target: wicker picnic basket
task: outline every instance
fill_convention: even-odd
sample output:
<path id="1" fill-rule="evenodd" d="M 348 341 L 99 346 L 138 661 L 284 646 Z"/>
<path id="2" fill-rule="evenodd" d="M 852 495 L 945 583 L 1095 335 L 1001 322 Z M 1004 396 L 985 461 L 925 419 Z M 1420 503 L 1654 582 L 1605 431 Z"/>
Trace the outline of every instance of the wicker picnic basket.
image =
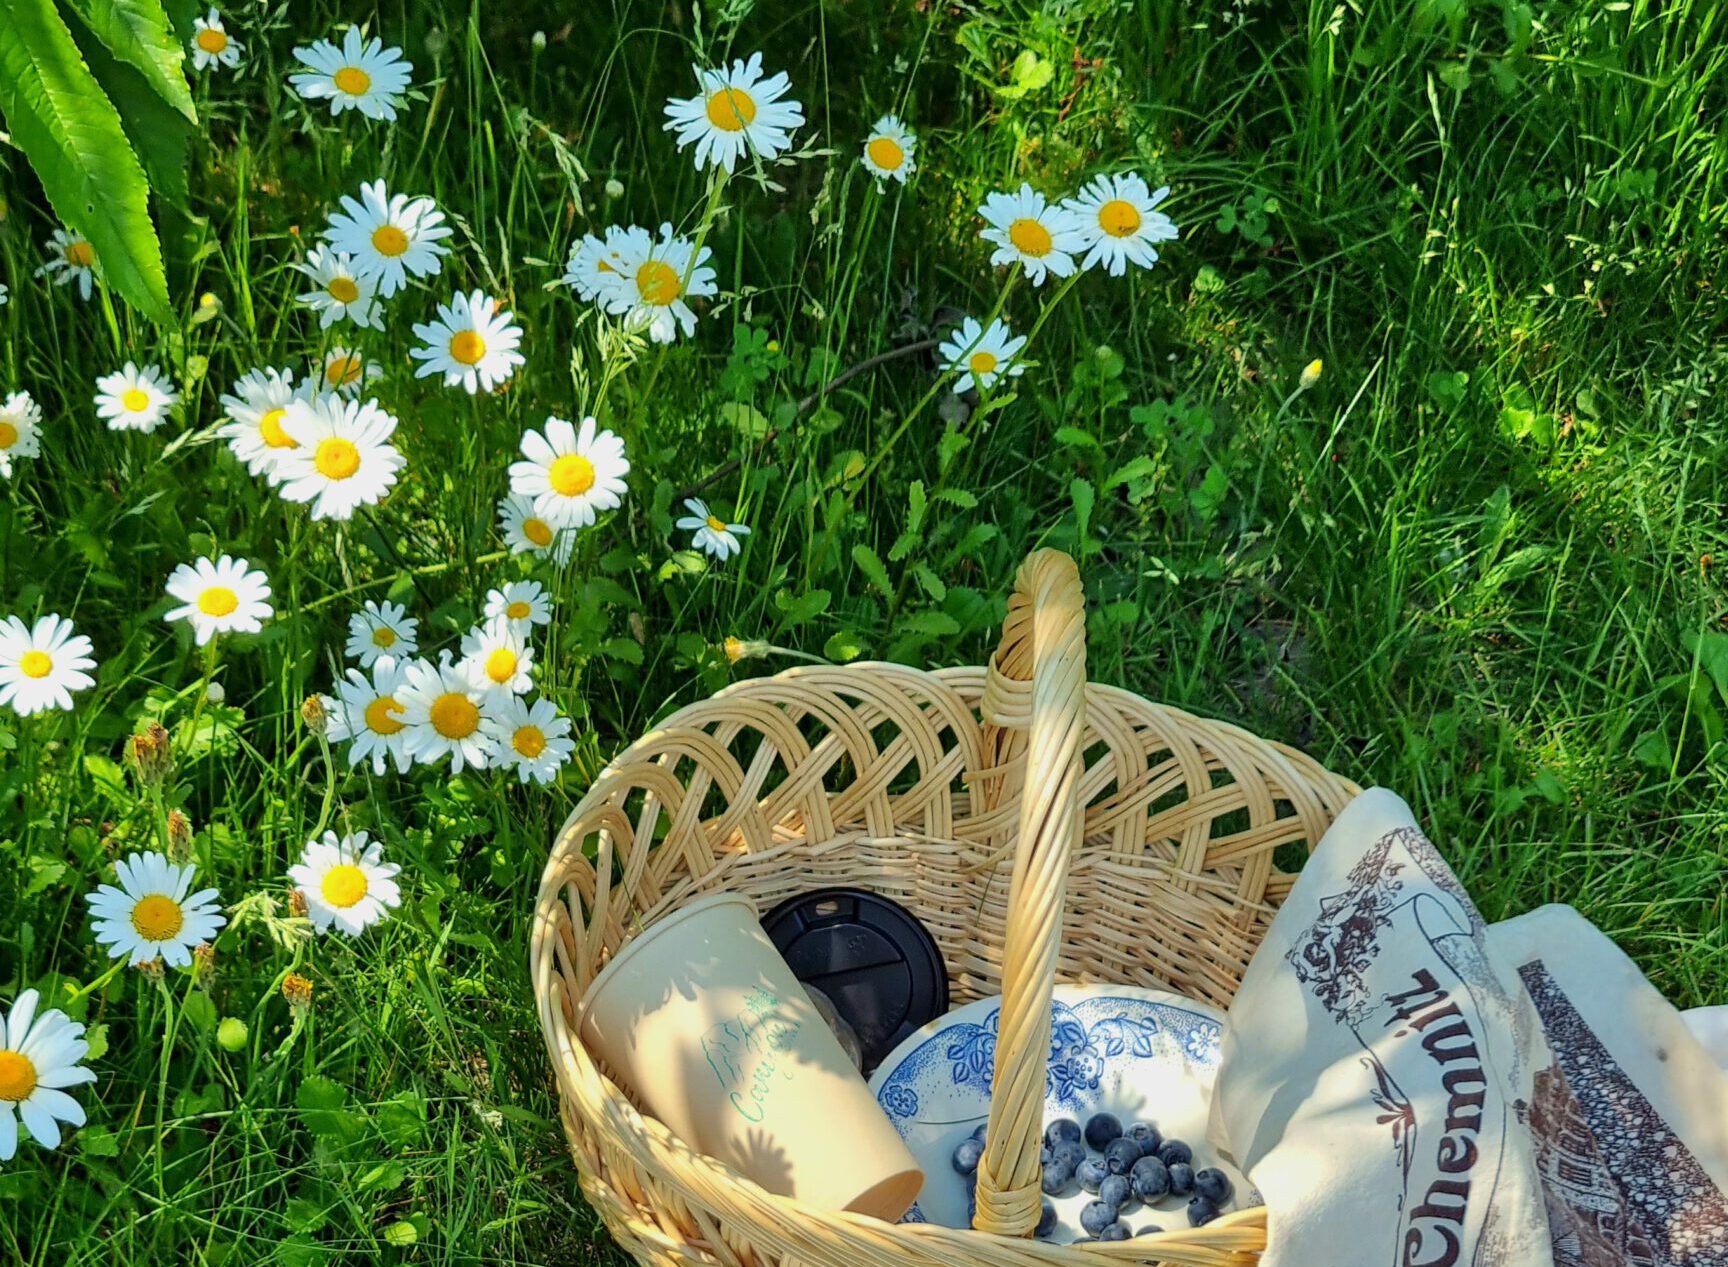
<path id="1" fill-rule="evenodd" d="M 1127 1241 L 1068 1246 L 1026 1239 L 1037 1221 L 1051 990 L 1054 980 L 1162 987 L 1225 1006 L 1292 878 L 1272 865 L 1280 845 L 1313 845 L 1357 788 L 1291 748 L 1085 680 L 1083 591 L 1069 557 L 1041 550 L 1020 567 L 998 651 L 989 666 L 925 671 L 888 663 L 802 668 L 738 683 L 671 716 L 609 764 L 558 834 L 542 882 L 532 934 L 532 976 L 565 1124 L 585 1195 L 620 1245 L 643 1264 L 739 1267 L 1076 1267 L 1137 1261 L 1215 1267 L 1251 1263 L 1265 1244 L 1265 1209 L 1236 1211 L 1207 1226 Z M 911 908 L 937 937 L 950 971 L 954 1003 L 1002 994 L 987 1150 L 978 1172 L 976 1231 L 815 1209 L 766 1191 L 720 1162 L 696 1153 L 632 1103 L 578 1039 L 577 1003 L 611 953 L 653 920 L 713 891 L 741 891 L 762 904 L 837 882 L 871 888 Z"/>

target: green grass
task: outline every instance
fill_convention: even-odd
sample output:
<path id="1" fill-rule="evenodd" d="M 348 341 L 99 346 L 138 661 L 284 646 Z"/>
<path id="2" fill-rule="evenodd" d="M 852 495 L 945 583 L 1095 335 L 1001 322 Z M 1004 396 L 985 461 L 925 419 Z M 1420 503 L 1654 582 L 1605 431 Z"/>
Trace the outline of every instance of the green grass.
<path id="1" fill-rule="evenodd" d="M 611 1254 L 563 1152 L 525 969 L 528 919 L 548 839 L 604 759 L 669 710 L 785 658 L 727 663 L 727 635 L 814 655 L 966 664 L 987 655 L 1016 561 L 1040 543 L 1079 554 L 1089 590 L 1092 675 L 1306 748 L 1338 771 L 1403 793 L 1492 920 L 1558 900 L 1596 920 L 1678 1005 L 1722 1000 L 1728 969 L 1724 782 L 1728 660 L 1720 570 L 1728 223 L 1728 19 L 1717 5 L 1408 4 L 1191 6 L 1111 0 L 729 4 L 613 4 L 230 8 L 249 66 L 198 84 L 206 132 L 193 157 L 194 219 L 166 222 L 180 332 L 46 291 L 29 276 L 50 223 L 25 169 L 4 157 L 0 391 L 29 388 L 50 416 L 43 452 L 0 495 L 0 612 L 65 612 L 95 638 L 101 679 L 70 714 L 0 724 L 0 999 L 32 984 L 102 1034 L 87 1127 L 52 1154 L 27 1145 L 0 1173 L 0 1256 L 35 1267 L 282 1262 L 571 1263 Z M 523 427 L 598 411 L 631 445 L 632 495 L 554 579 L 560 607 L 541 682 L 582 736 L 559 785 L 528 791 L 489 775 L 383 777 L 328 766 L 298 707 L 332 679 L 347 614 L 362 595 L 408 601 L 435 645 L 453 644 L 489 586 L 528 568 L 501 555 L 492 510 Z M 340 532 L 280 502 L 206 434 L 230 381 L 256 364 L 304 365 L 326 341 L 294 303 L 293 259 L 339 195 L 380 174 L 461 218 L 458 248 L 436 285 L 396 299 L 386 333 L 358 340 L 390 369 L 376 393 L 402 420 L 410 474 L 378 512 Z M 712 236 L 722 291 L 693 340 L 606 372 L 590 315 L 555 280 L 572 237 L 611 221 L 693 223 L 705 185 L 660 126 L 663 99 L 687 92 L 693 39 L 790 68 L 819 154 L 772 172 L 783 192 L 734 181 Z M 923 357 L 895 359 L 798 415 L 790 407 L 839 370 L 921 335 L 944 307 L 984 314 L 999 294 L 971 213 L 988 190 L 1026 180 L 1060 193 L 1094 170 L 1132 165 L 1170 186 L 1182 236 L 1151 275 L 1085 278 L 1043 326 L 1017 394 L 982 418 L 912 409 L 932 380 Z M 174 726 L 181 757 L 167 794 L 193 821 L 196 855 L 228 904 L 249 903 L 221 938 L 213 982 L 105 975 L 81 903 L 114 854 L 150 844 L 153 815 L 117 763 L 124 737 L 153 715 Z M 409 878 L 398 917 L 356 943 L 284 947 L 256 911 L 314 829 L 330 822 L 380 833 Z M 418 98 L 394 128 L 310 116 L 284 91 L 289 48 L 364 17 L 415 60 Z M 529 363 L 505 394 L 472 402 L 408 373 L 409 325 L 458 284 L 505 294 L 527 330 Z M 206 662 L 163 620 L 162 582 L 176 563 L 221 549 L 263 565 L 281 601 L 264 635 L 222 647 L 226 705 L 195 711 Z M 186 419 L 150 438 L 102 431 L 90 407 L 93 380 L 129 357 L 172 366 Z M 707 494 L 755 527 L 743 560 L 704 572 L 669 527 L 675 495 L 720 473 Z M 877 197 L 852 161 L 863 128 L 895 109 L 921 131 L 920 172 L 911 188 Z M 277 986 L 292 964 L 316 981 L 310 1018 L 295 1027 Z M 244 1052 L 221 1052 L 212 1025 L 230 1014 L 251 1025 Z M 1006 312 L 1024 332 L 1046 297 L 1018 287 Z M 1300 367 L 1319 356 L 1323 378 L 1297 394 Z M 220 300 L 215 320 L 191 321 L 201 292 Z"/>

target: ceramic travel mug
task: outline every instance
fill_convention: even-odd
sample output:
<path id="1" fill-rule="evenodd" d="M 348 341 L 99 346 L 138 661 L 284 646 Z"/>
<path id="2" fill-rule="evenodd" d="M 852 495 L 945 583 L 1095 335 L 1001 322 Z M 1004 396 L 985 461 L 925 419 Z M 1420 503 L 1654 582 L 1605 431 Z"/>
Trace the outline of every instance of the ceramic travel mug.
<path id="1" fill-rule="evenodd" d="M 912 1205 L 924 1181 L 917 1163 L 784 959 L 760 927 L 754 904 L 742 895 L 724 894 L 704 898 L 659 920 L 627 943 L 590 986 L 581 1004 L 580 1038 L 649 1111 L 691 1147 L 732 1167 L 767 1190 L 822 1208 L 856 1211 L 894 1222 Z"/>

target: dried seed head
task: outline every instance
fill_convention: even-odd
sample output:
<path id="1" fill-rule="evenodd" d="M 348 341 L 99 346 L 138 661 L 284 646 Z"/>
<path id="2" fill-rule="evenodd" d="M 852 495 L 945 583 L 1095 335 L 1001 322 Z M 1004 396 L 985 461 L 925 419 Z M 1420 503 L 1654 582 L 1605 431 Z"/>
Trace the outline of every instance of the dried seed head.
<path id="1" fill-rule="evenodd" d="M 309 978 L 296 973 L 289 973 L 282 982 L 281 990 L 284 998 L 297 1013 L 304 1013 L 310 1009 L 312 1003 L 313 983 Z"/>
<path id="2" fill-rule="evenodd" d="M 140 732 L 128 737 L 123 758 L 133 769 L 137 778 L 147 786 L 161 782 L 172 769 L 172 744 L 168 731 L 158 722 L 152 721 Z"/>
<path id="3" fill-rule="evenodd" d="M 328 725 L 328 711 L 324 697 L 315 693 L 306 697 L 300 708 L 302 720 L 307 729 L 315 735 L 321 735 L 326 732 Z"/>

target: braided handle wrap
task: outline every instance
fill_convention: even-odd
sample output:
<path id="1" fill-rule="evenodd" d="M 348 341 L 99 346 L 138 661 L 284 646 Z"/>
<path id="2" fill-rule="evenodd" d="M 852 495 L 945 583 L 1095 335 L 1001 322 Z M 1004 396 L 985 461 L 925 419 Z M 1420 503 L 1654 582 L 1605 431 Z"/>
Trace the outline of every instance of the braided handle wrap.
<path id="1" fill-rule="evenodd" d="M 988 745 L 999 769 L 1023 757 L 1023 774 L 1006 782 L 1019 785 L 1019 827 L 1010 889 L 1003 972 L 1003 990 L 986 1147 L 977 1175 L 975 1230 L 1003 1235 L 1030 1237 L 1038 1224 L 1041 1206 L 1041 1147 L 1051 1024 L 1051 995 L 1058 955 L 1067 875 L 1082 832 L 1081 782 L 1085 684 L 1084 593 L 1076 566 L 1066 554 L 1044 549 L 1033 554 L 1019 568 L 1000 647 L 989 667 L 983 704 Z"/>

